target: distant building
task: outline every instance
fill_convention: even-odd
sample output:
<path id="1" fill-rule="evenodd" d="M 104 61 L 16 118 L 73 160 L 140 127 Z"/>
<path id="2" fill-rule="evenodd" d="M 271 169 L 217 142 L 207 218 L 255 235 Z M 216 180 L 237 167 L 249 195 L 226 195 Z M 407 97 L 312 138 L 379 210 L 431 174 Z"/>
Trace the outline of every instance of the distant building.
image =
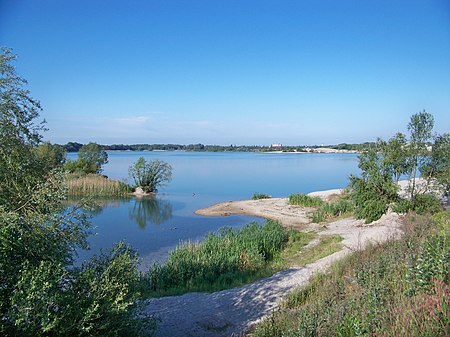
<path id="1" fill-rule="evenodd" d="M 283 145 L 280 143 L 274 143 L 269 147 L 276 148 L 281 148 Z"/>

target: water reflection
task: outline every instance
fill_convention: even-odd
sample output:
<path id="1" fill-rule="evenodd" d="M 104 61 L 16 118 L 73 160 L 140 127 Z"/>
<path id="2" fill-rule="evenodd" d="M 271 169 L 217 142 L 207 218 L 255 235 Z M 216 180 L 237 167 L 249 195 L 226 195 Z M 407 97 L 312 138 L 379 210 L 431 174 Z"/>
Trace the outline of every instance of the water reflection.
<path id="1" fill-rule="evenodd" d="M 171 203 L 167 200 L 157 198 L 153 197 L 146 197 L 142 198 L 137 198 L 134 203 L 132 207 L 129 208 L 129 218 L 135 222 L 141 229 L 145 229 L 148 223 L 156 225 L 159 225 L 172 218 L 172 207 Z"/>

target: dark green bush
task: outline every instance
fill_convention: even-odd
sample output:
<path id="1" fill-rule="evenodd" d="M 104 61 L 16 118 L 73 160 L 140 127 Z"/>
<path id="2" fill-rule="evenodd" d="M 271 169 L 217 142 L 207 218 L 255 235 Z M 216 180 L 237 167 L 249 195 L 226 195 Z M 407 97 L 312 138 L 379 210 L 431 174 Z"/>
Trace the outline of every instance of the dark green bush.
<path id="1" fill-rule="evenodd" d="M 253 200 L 266 199 L 270 199 L 271 197 L 270 195 L 261 193 L 255 193 L 253 194 L 251 199 Z"/>
<path id="2" fill-rule="evenodd" d="M 414 211 L 418 214 L 424 214 L 428 213 L 433 214 L 437 213 L 443 210 L 444 208 L 441 203 L 440 200 L 433 195 L 429 194 L 417 194 L 413 201 L 409 200 L 403 199 L 395 203 L 393 210 L 399 213 L 405 213 L 409 211 Z"/>

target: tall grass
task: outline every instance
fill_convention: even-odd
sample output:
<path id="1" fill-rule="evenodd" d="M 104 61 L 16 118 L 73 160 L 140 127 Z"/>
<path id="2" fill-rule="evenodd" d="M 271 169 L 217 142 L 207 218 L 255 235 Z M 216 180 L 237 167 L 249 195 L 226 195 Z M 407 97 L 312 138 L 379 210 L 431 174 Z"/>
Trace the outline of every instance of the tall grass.
<path id="1" fill-rule="evenodd" d="M 169 254 L 168 261 L 162 265 L 156 264 L 151 268 L 146 277 L 147 287 L 151 292 L 160 294 L 202 290 L 211 290 L 227 288 L 231 285 L 259 277 L 266 272 L 267 264 L 285 247 L 289 237 L 288 230 L 284 228 L 277 222 L 267 221 L 263 226 L 256 223 L 251 223 L 239 230 L 228 228 L 221 229 L 218 234 L 209 234 L 202 243 L 186 243 L 179 246 Z"/>
<path id="2" fill-rule="evenodd" d="M 424 217 L 409 217 L 405 230 L 405 234 L 401 239 L 383 244 L 370 246 L 366 250 L 354 253 L 336 264 L 329 273 L 314 276 L 307 286 L 298 289 L 289 296 L 280 310 L 258 325 L 251 335 L 256 337 L 269 336 L 273 337 L 280 336 L 450 336 L 450 212 L 436 214 L 432 219 Z"/>
<path id="3" fill-rule="evenodd" d="M 116 197 L 125 196 L 131 193 L 131 187 L 125 183 L 117 180 L 113 180 L 97 174 L 88 174 L 86 175 L 68 175 L 66 179 L 68 187 L 68 196 L 73 196 L 105 197 Z"/>
<path id="4" fill-rule="evenodd" d="M 321 206 L 325 203 L 321 198 L 317 197 L 313 197 L 303 194 L 293 194 L 289 196 L 289 204 L 302 206 L 307 207 L 317 207 Z"/>
<path id="5" fill-rule="evenodd" d="M 354 205 L 352 201 L 348 199 L 342 199 L 332 203 L 325 203 L 316 209 L 312 214 L 312 221 L 317 223 L 324 222 L 331 219 L 345 215 L 350 215 L 354 210 Z"/>

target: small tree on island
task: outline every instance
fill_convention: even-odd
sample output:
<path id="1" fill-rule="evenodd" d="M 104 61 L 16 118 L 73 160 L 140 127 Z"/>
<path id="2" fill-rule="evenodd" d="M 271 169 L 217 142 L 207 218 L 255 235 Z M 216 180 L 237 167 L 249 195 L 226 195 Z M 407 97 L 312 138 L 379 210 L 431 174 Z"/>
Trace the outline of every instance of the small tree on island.
<path id="1" fill-rule="evenodd" d="M 141 187 L 144 192 L 148 193 L 152 192 L 156 192 L 159 186 L 164 186 L 166 182 L 170 182 L 172 178 L 172 169 L 171 165 L 163 161 L 159 160 L 151 160 L 147 161 L 141 156 L 134 164 L 129 167 L 129 175 L 134 181 L 137 187 Z"/>

